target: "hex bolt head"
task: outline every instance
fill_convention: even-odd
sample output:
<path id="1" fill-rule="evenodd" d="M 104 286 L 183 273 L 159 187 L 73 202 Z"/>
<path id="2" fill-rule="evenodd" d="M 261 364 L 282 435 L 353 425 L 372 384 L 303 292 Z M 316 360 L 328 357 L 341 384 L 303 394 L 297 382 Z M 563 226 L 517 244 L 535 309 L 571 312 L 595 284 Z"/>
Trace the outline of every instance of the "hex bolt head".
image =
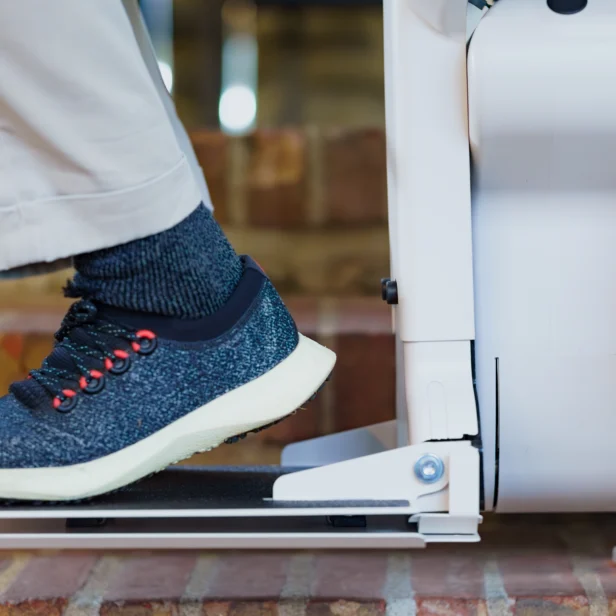
<path id="1" fill-rule="evenodd" d="M 422 483 L 429 484 L 436 483 L 443 477 L 445 468 L 443 461 L 437 456 L 433 454 L 424 454 L 416 461 L 414 468 L 414 472 L 416 476 Z"/>

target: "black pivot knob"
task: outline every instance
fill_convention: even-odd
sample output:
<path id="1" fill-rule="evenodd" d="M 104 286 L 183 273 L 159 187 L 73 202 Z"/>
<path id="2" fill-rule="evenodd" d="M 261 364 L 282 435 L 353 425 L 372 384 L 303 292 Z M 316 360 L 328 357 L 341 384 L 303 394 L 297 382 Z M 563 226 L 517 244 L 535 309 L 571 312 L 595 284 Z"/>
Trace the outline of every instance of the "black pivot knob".
<path id="1" fill-rule="evenodd" d="M 381 296 L 384 302 L 385 300 L 386 302 L 386 288 L 391 279 L 389 278 L 381 278 Z"/>
<path id="2" fill-rule="evenodd" d="M 547 0 L 548 7 L 555 12 L 564 15 L 571 15 L 579 12 L 586 8 L 588 0 Z"/>
<path id="3" fill-rule="evenodd" d="M 397 285 L 396 281 L 389 278 L 382 278 L 381 281 L 381 294 L 382 298 L 386 303 L 390 305 L 394 305 L 398 304 L 398 294 Z"/>

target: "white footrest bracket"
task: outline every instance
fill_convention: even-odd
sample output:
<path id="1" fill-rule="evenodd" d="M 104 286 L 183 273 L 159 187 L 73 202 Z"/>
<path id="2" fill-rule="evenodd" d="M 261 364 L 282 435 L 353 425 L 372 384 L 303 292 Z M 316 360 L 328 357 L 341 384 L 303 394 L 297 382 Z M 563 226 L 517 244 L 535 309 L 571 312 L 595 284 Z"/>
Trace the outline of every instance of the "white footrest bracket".
<path id="1" fill-rule="evenodd" d="M 480 458 L 478 450 L 468 441 L 425 442 L 292 473 L 278 478 L 273 486 L 273 499 L 277 501 L 301 501 L 324 502 L 359 501 L 407 501 L 411 522 L 417 523 L 422 534 L 452 534 L 475 535 L 481 519 L 479 512 L 480 502 Z"/>

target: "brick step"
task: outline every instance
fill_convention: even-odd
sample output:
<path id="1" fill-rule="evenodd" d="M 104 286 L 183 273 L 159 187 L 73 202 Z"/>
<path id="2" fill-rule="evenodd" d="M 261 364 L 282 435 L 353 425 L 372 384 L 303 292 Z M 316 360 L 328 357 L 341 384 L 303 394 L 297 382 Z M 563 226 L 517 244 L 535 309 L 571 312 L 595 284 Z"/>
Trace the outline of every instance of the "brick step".
<path id="1" fill-rule="evenodd" d="M 64 615 L 69 616 L 172 616 L 183 614 L 206 616 L 361 616 L 471 616 L 608 615 L 616 613 L 616 571 L 609 558 L 616 539 L 616 523 L 607 516 L 488 516 L 482 528 L 483 541 L 479 544 L 437 545 L 411 552 L 226 552 L 105 552 L 4 553 L 0 562 L 0 616 Z"/>
<path id="2" fill-rule="evenodd" d="M 334 298 L 312 299 L 290 297 L 286 301 L 302 332 L 334 350 L 338 356 L 337 366 L 329 383 L 312 403 L 292 417 L 236 446 L 219 449 L 216 454 L 202 456 L 193 461 L 219 463 L 235 458 L 254 463 L 271 463 L 283 444 L 388 420 L 394 417 L 395 391 L 394 347 L 389 308 L 379 300 L 371 298 Z M 5 393 L 10 383 L 25 376 L 29 370 L 40 366 L 42 360 L 51 350 L 53 332 L 57 329 L 64 312 L 64 305 L 52 306 L 46 309 L 25 308 L 0 312 L 0 393 Z"/>

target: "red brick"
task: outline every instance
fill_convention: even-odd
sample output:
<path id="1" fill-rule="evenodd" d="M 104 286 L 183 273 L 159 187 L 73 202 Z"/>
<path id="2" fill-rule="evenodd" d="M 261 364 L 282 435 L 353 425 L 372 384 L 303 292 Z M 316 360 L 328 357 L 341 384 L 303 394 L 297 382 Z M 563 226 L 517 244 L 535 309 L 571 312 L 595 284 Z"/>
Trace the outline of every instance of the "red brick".
<path id="1" fill-rule="evenodd" d="M 175 602 L 155 602 L 145 601 L 136 603 L 106 603 L 102 605 L 99 612 L 100 616 L 179 616 L 179 605 Z"/>
<path id="2" fill-rule="evenodd" d="M 230 605 L 229 616 L 279 616 L 277 601 L 255 602 L 235 602 Z"/>
<path id="3" fill-rule="evenodd" d="M 188 582 L 196 561 L 195 553 L 178 554 L 170 553 L 159 554 L 148 554 L 127 558 L 124 566 L 110 583 L 104 596 L 105 601 L 153 601 L 171 599 L 177 599 L 182 596 Z"/>
<path id="4" fill-rule="evenodd" d="M 209 599 L 226 600 L 240 599 L 244 601 L 253 600 L 277 600 L 286 581 L 286 566 L 289 561 L 289 556 L 279 552 L 267 553 L 232 553 L 224 556 L 221 560 L 217 577 L 209 592 Z"/>
<path id="5" fill-rule="evenodd" d="M 515 612 L 516 616 L 544 616 L 547 614 L 557 616 L 588 616 L 590 612 L 588 600 L 585 595 L 575 595 L 577 596 L 559 597 L 551 597 L 547 596 L 543 597 L 518 599 L 515 605 Z"/>
<path id="6" fill-rule="evenodd" d="M 231 608 L 231 602 L 215 601 L 208 601 L 203 604 L 202 616 L 228 616 Z"/>
<path id="7" fill-rule="evenodd" d="M 361 552 L 359 553 L 325 554 L 317 556 L 315 567 L 317 577 L 314 588 L 314 597 L 320 600 L 327 599 L 358 601 L 369 599 L 381 599 L 387 571 L 387 554 L 378 552 Z"/>
<path id="8" fill-rule="evenodd" d="M 417 616 L 488 616 L 487 608 L 483 600 L 454 599 L 444 598 L 442 599 L 426 599 L 418 601 L 417 608 Z"/>
<path id="9" fill-rule="evenodd" d="M 26 601 L 14 604 L 6 605 L 0 605 L 0 616 L 62 616 L 68 602 L 66 599 L 51 599 L 49 600 L 36 600 Z"/>
<path id="10" fill-rule="evenodd" d="M 28 601 L 70 597 L 83 585 L 97 559 L 94 554 L 84 554 L 76 552 L 47 556 L 34 556 L 28 563 L 24 569 L 0 598 L 1 602 L 18 603 Z"/>
<path id="11" fill-rule="evenodd" d="M 229 223 L 227 201 L 228 197 L 227 180 L 228 137 L 224 133 L 212 131 L 203 130 L 191 133 L 191 138 L 195 152 L 206 177 L 209 191 L 215 210 L 215 216 L 218 222 L 222 224 Z"/>
<path id="12" fill-rule="evenodd" d="M 388 334 L 365 335 L 361 334 L 338 335 L 336 342 L 336 350 L 338 357 L 333 379 L 335 390 L 334 394 L 335 426 L 336 431 L 346 430 L 389 420 L 395 418 L 395 366 L 394 337 Z"/>
<path id="13" fill-rule="evenodd" d="M 272 130 L 258 132 L 249 138 L 249 156 L 247 186 L 248 194 L 248 218 L 251 224 L 261 227 L 284 228 L 299 227 L 305 220 L 306 181 L 305 166 L 305 139 L 303 134 L 296 130 Z"/>
<path id="14" fill-rule="evenodd" d="M 306 616 L 383 616 L 386 612 L 386 607 L 383 601 L 356 602 L 343 600 L 332 602 L 310 602 L 307 607 L 306 612 Z"/>
<path id="15" fill-rule="evenodd" d="M 385 136 L 381 129 L 363 129 L 354 131 L 340 130 L 329 133 L 325 140 L 324 164 L 326 201 L 330 222 L 342 224 L 366 224 L 385 223 L 387 217 L 386 154 Z"/>
<path id="16" fill-rule="evenodd" d="M 431 546 L 429 550 L 413 555 L 412 564 L 412 586 L 417 598 L 433 598 L 444 597 L 460 599 L 476 599 L 484 597 L 484 573 L 482 559 L 473 554 L 457 554 L 449 547 Z"/>

